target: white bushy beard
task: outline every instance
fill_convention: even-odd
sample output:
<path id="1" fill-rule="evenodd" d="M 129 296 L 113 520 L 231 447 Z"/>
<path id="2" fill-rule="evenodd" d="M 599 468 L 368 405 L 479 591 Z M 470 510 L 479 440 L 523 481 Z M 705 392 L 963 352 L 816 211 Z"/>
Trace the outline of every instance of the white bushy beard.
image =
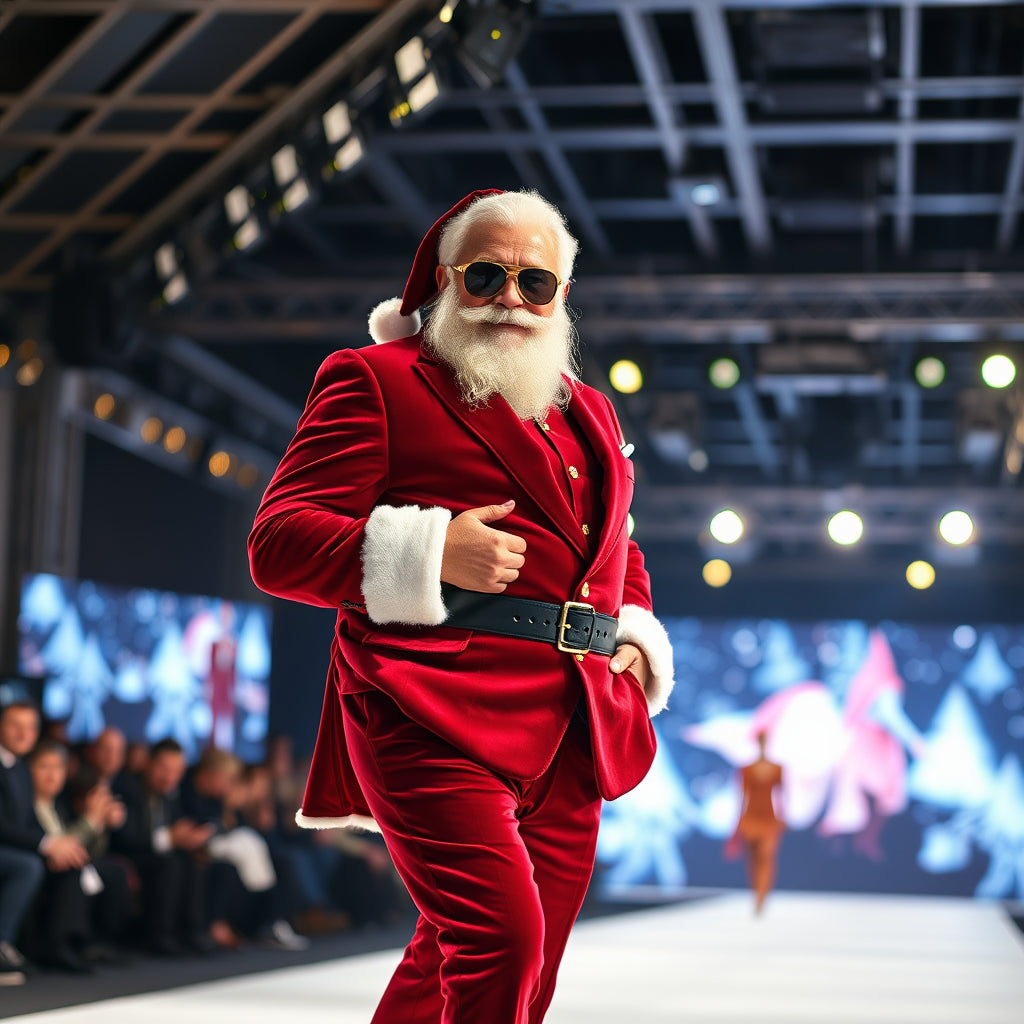
<path id="1" fill-rule="evenodd" d="M 472 407 L 486 404 L 495 393 L 501 395 L 520 418 L 543 420 L 552 407 L 566 408 L 571 397 L 571 388 L 562 375 L 577 379 L 576 335 L 569 313 L 561 299 L 551 317 L 544 317 L 520 308 L 510 309 L 497 305 L 466 307 L 460 302 L 457 288 L 450 284 L 441 293 L 423 330 L 425 349 L 451 368 L 463 399 Z M 491 326 L 504 323 L 526 326 L 530 332 L 500 330 Z"/>

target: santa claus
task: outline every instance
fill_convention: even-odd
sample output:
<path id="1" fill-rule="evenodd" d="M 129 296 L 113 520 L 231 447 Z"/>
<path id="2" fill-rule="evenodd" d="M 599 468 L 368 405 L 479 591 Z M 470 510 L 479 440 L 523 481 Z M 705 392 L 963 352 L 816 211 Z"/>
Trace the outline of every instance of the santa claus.
<path id="1" fill-rule="evenodd" d="M 649 577 L 626 525 L 634 475 L 611 403 L 576 378 L 575 332 L 566 302 L 577 245 L 558 210 L 534 193 L 489 190 L 468 195 L 434 225 L 419 247 L 402 297 L 376 308 L 369 322 L 377 347 L 333 353 L 319 371 L 296 433 L 264 497 L 249 542 L 253 579 L 270 594 L 338 609 L 331 666 L 313 762 L 298 822 L 310 828 L 368 826 L 380 831 L 421 915 L 413 938 L 372 1020 L 378 1024 L 538 1024 L 552 998 L 556 969 L 592 873 L 601 799 L 614 799 L 637 785 L 651 766 L 656 742 L 649 718 L 664 708 L 673 682 L 672 652 L 666 633 L 651 611 Z M 421 331 L 419 309 L 433 302 L 433 310 Z"/>

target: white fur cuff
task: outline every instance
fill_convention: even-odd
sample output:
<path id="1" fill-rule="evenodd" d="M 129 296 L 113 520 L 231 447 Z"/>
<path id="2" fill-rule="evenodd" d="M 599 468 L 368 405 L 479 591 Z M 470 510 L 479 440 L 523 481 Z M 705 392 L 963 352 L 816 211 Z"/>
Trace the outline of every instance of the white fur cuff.
<path id="1" fill-rule="evenodd" d="M 341 817 L 307 817 L 301 809 L 295 814 L 295 821 L 301 828 L 320 830 L 334 828 L 357 829 L 370 832 L 380 833 L 380 828 L 372 817 L 361 815 L 349 815 Z"/>
<path id="2" fill-rule="evenodd" d="M 629 643 L 639 647 L 647 657 L 651 670 L 651 676 L 645 689 L 650 714 L 652 718 L 666 708 L 674 683 L 674 658 L 670 640 L 665 629 L 652 612 L 635 605 L 625 605 L 620 609 L 616 641 L 617 645 Z"/>
<path id="3" fill-rule="evenodd" d="M 379 506 L 372 512 L 365 527 L 362 554 L 363 573 L 362 590 L 369 618 L 377 624 L 400 623 L 411 625 L 441 625 L 447 616 L 441 593 L 441 565 L 447 527 L 451 519 L 451 511 L 438 507 L 426 509 L 411 505 L 401 507 Z"/>

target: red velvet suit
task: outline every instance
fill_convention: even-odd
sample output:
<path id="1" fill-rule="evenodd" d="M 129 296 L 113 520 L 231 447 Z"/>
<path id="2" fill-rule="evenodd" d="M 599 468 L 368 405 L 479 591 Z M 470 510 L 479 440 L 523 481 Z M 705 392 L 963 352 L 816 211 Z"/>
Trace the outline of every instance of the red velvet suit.
<path id="1" fill-rule="evenodd" d="M 606 657 L 590 653 L 582 662 L 545 644 L 449 628 L 374 624 L 363 611 L 361 549 L 366 521 L 376 505 L 444 507 L 458 513 L 514 497 L 515 510 L 499 527 L 527 540 L 526 564 L 506 594 L 553 602 L 588 601 L 600 612 L 615 615 L 624 603 L 651 609 L 648 577 L 638 547 L 628 538 L 626 517 L 633 490 L 633 467 L 621 451 L 622 437 L 608 398 L 585 386 L 575 393 L 570 408 L 603 467 L 603 528 L 593 554 L 547 466 L 535 448 L 523 442 L 524 425 L 501 398 L 473 411 L 461 401 L 449 370 L 419 352 L 418 338 L 334 354 L 321 367 L 296 434 L 264 497 L 249 543 L 253 576 L 259 587 L 281 597 L 340 609 L 322 722 L 303 808 L 305 816 L 327 818 L 369 813 L 344 754 L 337 693 L 378 688 L 388 693 L 408 715 L 490 769 L 517 779 L 535 779 L 550 763 L 582 689 L 586 696 L 597 781 L 602 797 L 611 800 L 637 785 L 653 759 L 654 737 L 644 693 L 631 677 L 611 675 Z"/>
<path id="2" fill-rule="evenodd" d="M 605 614 L 638 613 L 640 634 L 652 623 L 663 645 L 658 661 L 672 678 L 669 643 L 650 612 L 649 579 L 625 525 L 634 479 L 610 402 L 590 388 L 577 387 L 567 412 L 599 493 L 589 492 L 599 535 L 586 537 L 535 425 L 521 422 L 502 398 L 474 410 L 462 403 L 448 369 L 420 352 L 418 337 L 365 350 L 337 352 L 322 365 L 295 436 L 263 499 L 249 543 L 256 584 L 279 596 L 340 609 L 322 717 L 302 811 L 303 822 L 321 826 L 374 817 L 421 915 L 417 931 L 373 1019 L 378 1024 L 540 1024 L 550 1000 L 557 966 L 593 868 L 601 796 L 611 799 L 636 786 L 650 766 L 655 748 L 647 697 L 631 674 L 612 675 L 607 655 L 589 654 L 580 660 L 547 644 L 431 624 L 401 624 L 389 613 L 369 615 L 375 560 L 387 562 L 388 545 L 375 540 L 382 515 L 445 516 L 515 498 L 514 512 L 495 526 L 526 540 L 525 564 L 506 594 L 551 602 L 586 601 Z M 387 588 L 401 596 L 403 573 L 411 586 L 429 589 L 431 573 L 394 557 Z"/>

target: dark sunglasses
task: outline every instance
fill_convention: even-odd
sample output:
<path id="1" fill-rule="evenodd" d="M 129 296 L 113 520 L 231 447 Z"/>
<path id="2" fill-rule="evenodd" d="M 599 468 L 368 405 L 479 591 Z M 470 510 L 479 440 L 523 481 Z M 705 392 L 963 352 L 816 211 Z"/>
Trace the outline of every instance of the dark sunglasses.
<path id="1" fill-rule="evenodd" d="M 561 282 L 553 272 L 540 268 L 511 266 L 485 261 L 476 261 L 451 268 L 462 274 L 465 287 L 468 293 L 474 297 L 487 298 L 497 294 L 504 286 L 510 276 L 515 280 L 517 288 L 524 301 L 537 305 L 545 305 L 552 301 Z"/>

